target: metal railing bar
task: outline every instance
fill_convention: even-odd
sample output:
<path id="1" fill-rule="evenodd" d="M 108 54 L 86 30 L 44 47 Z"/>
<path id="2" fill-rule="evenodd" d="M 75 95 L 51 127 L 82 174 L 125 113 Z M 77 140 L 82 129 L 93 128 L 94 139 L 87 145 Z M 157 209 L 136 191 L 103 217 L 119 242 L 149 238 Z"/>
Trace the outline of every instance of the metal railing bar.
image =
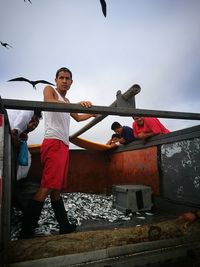
<path id="1" fill-rule="evenodd" d="M 6 99 L 2 99 L 3 106 L 7 109 L 15 109 L 32 110 L 36 109 L 46 111 L 68 112 L 72 113 L 76 112 L 81 113 L 100 114 L 107 115 L 129 116 L 138 115 L 150 117 L 155 117 L 166 118 L 177 119 L 196 120 L 200 120 L 200 113 L 181 112 L 173 111 L 152 110 L 144 109 L 137 109 L 129 107 L 115 107 L 97 106 L 93 106 L 90 108 L 86 108 L 82 107 L 78 104 L 67 104 L 47 102 L 36 101 L 16 100 Z"/>
<path id="2" fill-rule="evenodd" d="M 126 116 L 131 116 L 136 115 L 150 117 L 166 118 L 173 119 L 196 120 L 200 120 L 200 113 L 181 112 L 173 111 L 152 110 L 142 109 L 137 109 L 130 107 L 115 107 L 116 101 L 112 103 L 109 107 L 103 106 L 93 106 L 90 108 L 86 108 L 82 107 L 78 104 L 73 104 L 57 103 L 38 101 L 17 100 L 7 99 L 1 99 L 3 104 L 4 108 L 9 109 L 32 110 L 37 109 L 35 110 L 48 111 L 64 112 L 77 113 L 83 113 L 98 114 L 98 116 L 74 134 L 70 136 L 70 140 L 78 136 L 86 131 L 95 125 L 109 115 Z"/>

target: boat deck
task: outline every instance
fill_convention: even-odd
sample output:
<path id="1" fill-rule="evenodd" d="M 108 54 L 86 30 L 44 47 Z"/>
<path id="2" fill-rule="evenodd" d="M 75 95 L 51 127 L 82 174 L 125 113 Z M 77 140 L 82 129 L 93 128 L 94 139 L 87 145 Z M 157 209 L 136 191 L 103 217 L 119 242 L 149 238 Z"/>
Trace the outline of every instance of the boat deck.
<path id="1" fill-rule="evenodd" d="M 129 221 L 129 227 L 113 225 L 115 228 L 90 230 L 82 227 L 82 231 L 64 235 L 56 235 L 42 236 L 27 240 L 19 240 L 10 242 L 9 257 L 10 264 L 19 262 L 19 265 L 13 265 L 14 266 L 76 266 L 72 264 L 83 264 L 79 266 L 85 266 L 83 263 L 89 261 L 111 260 L 116 262 L 123 259 L 124 255 L 130 254 L 132 258 L 140 256 L 140 261 L 152 253 L 155 261 L 159 255 L 160 260 L 180 256 L 185 256 L 187 251 L 194 249 L 200 251 L 199 239 L 200 233 L 200 221 L 198 220 L 192 224 L 185 228 L 185 223 L 174 219 L 152 224 L 146 224 L 136 227 L 132 227 Z M 34 265 L 20 265 L 23 262 L 28 262 L 33 261 Z M 59 261 L 67 263 L 64 265 L 60 265 Z M 93 266 L 106 266 L 104 265 L 98 265 L 90 265 Z M 120 265 L 123 266 L 136 266 L 134 265 Z M 97 226 L 94 222 L 93 229 Z M 109 266 L 120 266 L 115 264 Z M 152 261 L 148 258 L 148 262 Z"/>
<path id="2" fill-rule="evenodd" d="M 63 199 L 65 206 L 68 213 L 69 220 L 77 225 L 77 231 L 80 232 L 94 230 L 110 229 L 130 227 L 139 227 L 145 225 L 150 225 L 161 222 L 177 218 L 178 214 L 168 210 L 166 211 L 153 207 L 151 210 L 143 211 L 130 212 L 126 213 L 113 208 L 113 195 L 108 196 L 106 195 L 89 194 L 81 193 L 67 193 L 63 195 Z M 51 199 L 47 198 L 39 221 L 39 226 L 36 230 L 36 235 L 39 236 L 53 235 L 58 233 L 58 225 L 51 207 L 50 200 Z M 11 224 L 11 240 L 17 240 L 18 238 L 21 226 L 22 212 L 17 208 L 13 209 Z M 23 203 L 27 202 L 27 199 L 20 199 L 20 202 Z"/>
<path id="3" fill-rule="evenodd" d="M 50 206 L 50 199 L 46 200 L 36 233 L 36 237 L 28 240 L 17 240 L 20 229 L 21 212 L 15 208 L 12 219 L 12 241 L 10 242 L 9 259 L 11 266 L 18 266 L 17 263 L 34 261 L 36 263 L 44 265 L 44 262 L 36 262 L 39 261 L 54 261 L 56 257 L 64 257 L 64 261 L 68 262 L 72 260 L 72 262 L 82 264 L 84 257 L 92 257 L 93 261 L 99 260 L 103 257 L 110 258 L 110 253 L 118 257 L 122 251 L 126 254 L 132 251 L 143 253 L 150 248 L 154 250 L 166 245 L 170 252 L 173 259 L 174 250 L 186 243 L 186 248 L 192 239 L 192 247 L 196 239 L 200 234 L 200 221 L 198 220 L 191 224 L 186 226 L 184 221 L 177 220 L 178 216 L 172 210 L 164 211 L 159 210 L 154 207 L 151 211 L 147 211 L 133 212 L 126 214 L 117 210 L 112 207 L 112 196 L 77 193 L 69 193 L 63 196 L 64 203 L 70 219 L 74 218 L 77 224 L 77 231 L 73 233 L 65 235 L 59 235 L 57 223 Z M 113 259 L 112 265 L 107 266 L 120 266 L 118 261 Z M 131 258 L 127 258 L 127 263 L 121 266 L 133 266 L 128 264 Z M 181 250 L 185 252 L 185 248 L 181 246 Z M 90 265 L 93 266 L 106 266 L 99 263 L 101 265 Z M 174 239 L 179 240 L 174 243 Z M 163 245 L 162 242 L 168 242 Z M 155 260 L 158 257 L 154 255 Z M 147 259 L 148 263 L 152 262 Z M 161 255 L 164 252 L 160 251 Z"/>

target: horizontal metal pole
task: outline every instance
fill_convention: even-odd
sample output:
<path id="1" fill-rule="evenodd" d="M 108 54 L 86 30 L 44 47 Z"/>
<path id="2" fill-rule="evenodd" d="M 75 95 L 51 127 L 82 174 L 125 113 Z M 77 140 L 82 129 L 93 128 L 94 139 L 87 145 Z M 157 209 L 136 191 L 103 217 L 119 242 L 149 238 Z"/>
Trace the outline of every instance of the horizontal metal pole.
<path id="1" fill-rule="evenodd" d="M 148 110 L 146 109 L 136 109 L 129 107 L 119 107 L 93 106 L 89 108 L 85 108 L 77 104 L 67 104 L 47 102 L 36 101 L 16 100 L 6 99 L 2 99 L 3 106 L 7 109 L 33 110 L 35 109 L 45 111 L 53 111 L 62 112 L 79 113 L 100 114 L 109 115 L 128 116 L 139 115 L 149 117 L 153 117 L 168 118 L 177 119 L 196 120 L 200 120 L 200 113 L 179 112 L 175 111 Z"/>
<path id="2" fill-rule="evenodd" d="M 106 116 L 102 115 L 100 115 L 95 118 L 90 122 L 84 126 L 79 130 L 70 136 L 70 140 L 71 140 L 82 134 L 95 125 L 102 120 L 108 115 L 128 116 L 132 117 L 133 115 L 137 115 L 145 117 L 150 117 L 165 118 L 176 119 L 195 120 L 200 120 L 200 113 L 195 113 L 179 112 L 171 111 L 151 110 L 140 109 L 126 108 L 121 108 L 119 107 L 113 108 L 110 107 L 106 109 L 109 110 L 109 115 L 108 112 Z M 92 107 L 95 108 L 95 106 Z"/>
<path id="3" fill-rule="evenodd" d="M 70 136 L 70 140 L 73 140 L 71 139 L 75 138 L 85 132 L 89 129 L 96 125 L 97 124 L 109 115 L 109 114 L 106 115 L 100 114 L 91 121 L 84 126 L 76 132 Z M 127 101 L 137 94 L 141 91 L 141 87 L 137 84 L 135 84 L 129 88 L 126 92 L 122 94 L 123 99 Z M 117 100 L 114 101 L 114 102 L 110 104 L 110 107 L 116 107 L 117 105 Z M 135 109 L 135 106 L 134 107 Z"/>

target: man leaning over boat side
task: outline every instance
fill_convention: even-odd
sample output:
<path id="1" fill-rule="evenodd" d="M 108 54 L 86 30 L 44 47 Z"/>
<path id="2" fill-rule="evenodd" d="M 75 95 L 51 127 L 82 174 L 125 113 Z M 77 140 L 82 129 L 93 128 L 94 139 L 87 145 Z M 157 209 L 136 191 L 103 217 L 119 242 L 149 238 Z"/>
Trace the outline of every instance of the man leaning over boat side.
<path id="1" fill-rule="evenodd" d="M 108 140 L 106 144 L 106 145 L 110 145 L 112 148 L 117 147 L 120 145 L 119 139 L 120 141 L 120 135 L 118 134 L 114 134 L 110 137 L 112 138 Z"/>
<path id="2" fill-rule="evenodd" d="M 166 134 L 171 132 L 156 118 L 154 117 L 147 117 L 133 116 L 134 121 L 132 125 L 133 130 L 135 138 L 140 139 L 141 139 L 144 144 L 147 140 L 149 138 L 153 136 L 161 134 Z"/>
<path id="3" fill-rule="evenodd" d="M 113 137 L 115 137 L 114 141 L 115 139 L 114 143 L 118 143 L 124 145 L 128 144 L 133 141 L 135 140 L 135 139 L 132 128 L 128 126 L 122 126 L 119 122 L 115 121 L 116 122 L 113 122 L 110 129 L 114 131 L 116 135 Z M 111 138 L 107 143 L 108 145 L 112 140 L 113 134 Z M 117 140 L 116 138 L 117 136 Z"/>
<path id="4" fill-rule="evenodd" d="M 44 126 L 45 130 L 44 139 L 41 148 L 42 175 L 40 187 L 31 201 L 24 215 L 22 223 L 21 238 L 32 238 L 34 235 L 35 229 L 43 207 L 45 199 L 50 195 L 52 207 L 59 225 L 59 233 L 64 234 L 72 232 L 76 230 L 76 224 L 71 224 L 68 220 L 68 218 L 61 195 L 61 191 L 66 191 L 67 185 L 67 175 L 69 160 L 69 130 L 70 116 L 74 118 L 77 122 L 86 120 L 97 115 L 91 114 L 84 114 L 61 112 L 44 112 Z M 67 68 L 64 67 L 57 70 L 55 79 L 56 85 L 56 89 L 49 85 L 44 88 L 43 94 L 44 94 L 44 102 L 63 103 L 69 103 L 69 100 L 65 97 L 73 82 L 71 71 Z M 90 108 L 93 104 L 89 101 L 83 101 L 78 103 L 83 107 Z"/>

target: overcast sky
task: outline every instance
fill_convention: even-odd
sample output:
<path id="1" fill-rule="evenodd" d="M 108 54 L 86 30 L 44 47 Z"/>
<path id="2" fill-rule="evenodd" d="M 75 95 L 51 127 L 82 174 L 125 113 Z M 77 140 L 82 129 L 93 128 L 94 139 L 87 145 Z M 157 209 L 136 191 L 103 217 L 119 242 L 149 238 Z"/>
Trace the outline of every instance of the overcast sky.
<path id="1" fill-rule="evenodd" d="M 6 82 L 10 79 L 21 76 L 33 80 L 43 79 L 54 83 L 55 73 L 58 68 L 65 66 L 72 70 L 74 82 L 68 94 L 70 101 L 74 103 L 84 100 L 90 100 L 95 105 L 108 106 L 114 101 L 118 90 L 124 92 L 136 83 L 140 84 L 142 90 L 136 97 L 136 108 L 147 109 L 193 112 L 199 112 L 200 102 L 200 24 L 200 0 L 107 0 L 107 18 L 103 16 L 99 0 L 32 0 L 32 4 L 23 0 L 0 0 L 0 41 L 9 43 L 12 47 L 8 49 L 0 45 L 0 94 L 2 98 L 21 99 L 43 101 L 43 85 L 38 83 L 36 91 L 27 82 Z M 109 116 L 101 122 L 81 136 L 92 141 L 104 143 L 109 139 L 112 133 L 110 126 L 116 120 L 122 124 L 131 126 L 132 118 Z M 165 126 L 172 131 L 199 124 L 199 121 L 161 119 Z M 29 143 L 41 143 L 43 136 L 43 120 L 40 125 L 29 137 Z M 71 119 L 71 134 L 80 129 L 86 122 L 77 123 Z"/>

